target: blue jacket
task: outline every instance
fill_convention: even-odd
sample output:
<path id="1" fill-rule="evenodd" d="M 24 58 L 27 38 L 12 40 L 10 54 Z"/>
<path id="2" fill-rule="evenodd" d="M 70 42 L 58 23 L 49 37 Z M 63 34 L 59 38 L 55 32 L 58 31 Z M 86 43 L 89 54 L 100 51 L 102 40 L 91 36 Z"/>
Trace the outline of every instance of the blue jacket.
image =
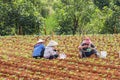
<path id="1" fill-rule="evenodd" d="M 34 48 L 32 56 L 40 56 L 42 54 L 40 54 L 43 49 L 45 49 L 45 48 L 44 44 L 36 44 L 34 47 Z"/>

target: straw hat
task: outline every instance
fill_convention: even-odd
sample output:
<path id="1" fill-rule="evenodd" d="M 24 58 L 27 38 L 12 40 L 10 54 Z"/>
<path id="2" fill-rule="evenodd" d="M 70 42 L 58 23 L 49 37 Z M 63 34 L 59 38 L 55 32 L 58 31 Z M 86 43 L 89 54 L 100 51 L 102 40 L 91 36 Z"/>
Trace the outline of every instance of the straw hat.
<path id="1" fill-rule="evenodd" d="M 56 41 L 52 40 L 48 43 L 47 47 L 48 46 L 50 47 L 53 46 L 57 46 L 58 44 Z"/>
<path id="2" fill-rule="evenodd" d="M 40 39 L 37 41 L 37 43 L 44 42 L 44 40 Z"/>

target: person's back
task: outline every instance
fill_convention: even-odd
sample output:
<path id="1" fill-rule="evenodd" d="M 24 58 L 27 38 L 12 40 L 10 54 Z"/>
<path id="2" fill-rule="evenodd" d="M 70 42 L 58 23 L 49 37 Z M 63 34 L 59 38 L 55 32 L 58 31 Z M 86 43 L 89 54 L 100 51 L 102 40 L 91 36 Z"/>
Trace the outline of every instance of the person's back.
<path id="1" fill-rule="evenodd" d="M 45 49 L 44 54 L 44 58 L 49 59 L 53 59 L 58 57 L 59 56 L 57 52 L 56 50 L 55 52 L 55 46 L 59 45 L 58 44 L 58 43 L 54 41 L 50 41 L 46 48 Z"/>
<path id="2" fill-rule="evenodd" d="M 33 58 L 43 57 L 43 53 L 45 49 L 45 47 L 43 43 L 44 41 L 43 40 L 39 40 L 37 44 L 35 44 L 32 56 L 33 56 Z"/>

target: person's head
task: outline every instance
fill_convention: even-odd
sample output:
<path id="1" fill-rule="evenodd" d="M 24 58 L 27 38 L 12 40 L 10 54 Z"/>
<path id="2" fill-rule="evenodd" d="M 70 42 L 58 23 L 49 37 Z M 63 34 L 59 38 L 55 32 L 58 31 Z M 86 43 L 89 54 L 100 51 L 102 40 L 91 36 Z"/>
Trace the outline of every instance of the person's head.
<path id="1" fill-rule="evenodd" d="M 45 43 L 44 42 L 44 40 L 40 39 L 36 42 L 39 44 Z"/>
<path id="2" fill-rule="evenodd" d="M 83 41 L 83 43 L 87 44 L 91 44 L 92 43 L 89 37 L 86 36 Z"/>
<path id="3" fill-rule="evenodd" d="M 51 47 L 56 47 L 58 44 L 56 41 L 52 40 L 48 43 L 48 45 L 46 46 Z"/>

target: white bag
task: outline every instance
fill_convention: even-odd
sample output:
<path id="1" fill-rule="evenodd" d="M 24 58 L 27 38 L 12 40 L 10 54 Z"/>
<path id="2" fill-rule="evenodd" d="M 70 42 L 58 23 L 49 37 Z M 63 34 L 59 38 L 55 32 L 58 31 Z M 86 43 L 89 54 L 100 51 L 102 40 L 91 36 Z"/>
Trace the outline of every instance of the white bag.
<path id="1" fill-rule="evenodd" d="M 101 51 L 100 54 L 100 58 L 106 58 L 107 54 L 107 52 L 105 51 Z"/>
<path id="2" fill-rule="evenodd" d="M 65 59 L 66 57 L 67 56 L 63 53 L 61 54 L 59 54 L 59 59 Z"/>

